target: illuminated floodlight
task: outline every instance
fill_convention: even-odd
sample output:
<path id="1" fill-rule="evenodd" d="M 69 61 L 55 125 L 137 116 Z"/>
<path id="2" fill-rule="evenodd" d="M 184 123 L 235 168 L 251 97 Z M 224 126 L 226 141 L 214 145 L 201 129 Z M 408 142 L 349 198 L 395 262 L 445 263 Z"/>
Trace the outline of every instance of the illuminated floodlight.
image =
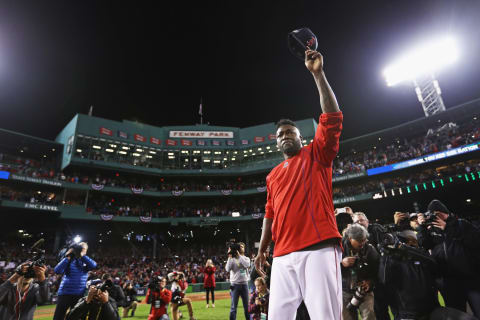
<path id="1" fill-rule="evenodd" d="M 74 237 L 73 241 L 76 243 L 77 243 L 81 242 L 82 238 L 78 235 Z"/>
<path id="2" fill-rule="evenodd" d="M 408 53 L 403 57 L 397 60 L 383 71 L 388 86 L 392 86 L 404 81 L 413 81 L 418 77 L 425 74 L 432 74 L 445 66 L 451 64 L 457 60 L 459 55 L 457 47 L 454 39 L 450 37 L 446 37 L 422 46 Z"/>
<path id="3" fill-rule="evenodd" d="M 240 217 L 240 215 L 241 217 L 240 212 L 232 212 L 232 217 Z"/>

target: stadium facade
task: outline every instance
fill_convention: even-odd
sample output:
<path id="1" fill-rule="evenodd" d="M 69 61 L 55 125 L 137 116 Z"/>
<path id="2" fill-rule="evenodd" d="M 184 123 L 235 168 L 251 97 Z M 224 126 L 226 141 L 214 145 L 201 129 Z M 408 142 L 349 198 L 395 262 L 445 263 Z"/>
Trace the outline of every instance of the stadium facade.
<path id="1" fill-rule="evenodd" d="M 3 212 L 43 212 L 72 223 L 94 221 L 197 227 L 225 224 L 235 227 L 243 223 L 247 239 L 258 236 L 259 219 L 263 217 L 263 209 L 242 210 L 232 201 L 232 209 L 220 214 L 211 214 L 207 211 L 197 214 L 161 214 L 149 209 L 134 215 L 112 213 L 114 199 L 135 205 L 176 207 L 178 202 L 205 207 L 209 203 L 226 203 L 232 199 L 240 203 L 264 203 L 266 194 L 265 177 L 272 168 L 283 160 L 276 144 L 274 122 L 246 128 L 226 127 L 205 125 L 158 127 L 130 121 L 120 122 L 78 114 L 64 127 L 54 142 L 0 129 L 0 186 L 3 192 L 0 206 Z M 473 194 L 479 190 L 480 173 L 478 161 L 480 154 L 479 120 L 480 100 L 448 109 L 443 113 L 409 122 L 402 125 L 341 142 L 339 154 L 334 164 L 334 203 L 338 206 L 351 206 L 358 210 L 379 212 L 377 217 L 394 214 L 392 210 L 421 211 L 428 200 L 438 195 L 458 197 L 458 192 L 469 202 L 458 206 L 459 210 L 469 210 L 468 205 L 478 205 Z M 446 147 L 395 160 L 383 159 L 395 143 L 404 146 L 426 136 L 447 137 L 453 131 L 466 133 L 467 137 L 461 145 L 450 144 Z M 313 118 L 296 122 L 304 137 L 304 144 L 311 143 L 317 124 Z M 359 153 L 369 164 L 350 171 L 345 163 L 357 163 Z M 146 188 L 145 181 L 175 181 L 164 187 Z M 39 201 L 24 195 L 29 193 L 47 193 L 46 200 Z M 198 184 L 206 184 L 205 188 L 196 189 L 181 187 L 193 180 Z M 125 183 L 105 183 L 104 177 L 111 177 L 112 182 L 124 177 Z M 109 203 L 103 208 L 90 204 L 101 200 Z M 243 188 L 230 187 L 240 181 L 249 181 Z M 452 167 L 459 170 L 446 174 L 442 170 Z M 210 182 L 226 187 L 208 188 Z M 379 156 L 374 153 L 377 149 L 387 150 Z M 429 170 L 435 171 L 433 176 L 424 174 Z M 375 161 L 368 160 L 372 153 Z M 78 176 L 90 176 L 83 180 Z M 383 182 L 391 180 L 395 182 L 391 184 Z"/>

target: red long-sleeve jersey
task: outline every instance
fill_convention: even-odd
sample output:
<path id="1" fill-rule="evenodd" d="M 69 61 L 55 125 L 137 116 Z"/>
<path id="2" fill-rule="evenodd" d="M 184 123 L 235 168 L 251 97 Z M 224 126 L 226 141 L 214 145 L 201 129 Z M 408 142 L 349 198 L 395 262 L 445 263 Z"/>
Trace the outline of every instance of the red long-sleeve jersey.
<path id="1" fill-rule="evenodd" d="M 267 177 L 267 198 L 265 218 L 273 218 L 272 229 L 272 240 L 275 241 L 274 257 L 281 256 L 307 247 L 327 239 L 336 238 L 341 239 L 337 226 L 334 211 L 332 193 L 332 163 L 339 149 L 339 140 L 342 128 L 343 113 L 339 112 L 321 114 L 313 142 L 302 148 L 298 154 L 284 161 L 274 168 Z"/>

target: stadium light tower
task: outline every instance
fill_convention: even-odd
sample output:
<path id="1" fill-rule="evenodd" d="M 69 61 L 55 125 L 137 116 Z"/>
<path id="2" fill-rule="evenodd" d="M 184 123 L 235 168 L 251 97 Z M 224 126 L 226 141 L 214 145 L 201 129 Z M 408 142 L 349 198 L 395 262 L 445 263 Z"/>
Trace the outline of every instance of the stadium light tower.
<path id="1" fill-rule="evenodd" d="M 443 67 L 456 61 L 458 57 L 458 52 L 454 40 L 449 37 L 448 37 L 426 44 L 417 49 L 410 52 L 386 68 L 383 73 L 385 77 L 388 86 L 392 86 L 405 81 L 413 82 L 418 99 L 422 106 L 426 117 L 427 117 L 446 110 L 441 94 L 441 90 L 434 73 Z"/>

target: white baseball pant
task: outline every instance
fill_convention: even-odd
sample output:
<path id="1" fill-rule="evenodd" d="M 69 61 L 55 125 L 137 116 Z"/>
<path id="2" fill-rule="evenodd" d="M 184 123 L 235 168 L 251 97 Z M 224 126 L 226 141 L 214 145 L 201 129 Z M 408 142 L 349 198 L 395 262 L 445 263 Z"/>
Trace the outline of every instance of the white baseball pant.
<path id="1" fill-rule="evenodd" d="M 340 264 L 341 260 L 341 250 L 339 246 L 330 246 L 312 251 L 298 251 L 282 256 L 273 258 L 271 277 L 268 318 L 275 320 L 294 320 L 296 316 L 296 311 L 303 299 L 312 320 L 341 320 L 342 310 L 342 281 Z"/>

